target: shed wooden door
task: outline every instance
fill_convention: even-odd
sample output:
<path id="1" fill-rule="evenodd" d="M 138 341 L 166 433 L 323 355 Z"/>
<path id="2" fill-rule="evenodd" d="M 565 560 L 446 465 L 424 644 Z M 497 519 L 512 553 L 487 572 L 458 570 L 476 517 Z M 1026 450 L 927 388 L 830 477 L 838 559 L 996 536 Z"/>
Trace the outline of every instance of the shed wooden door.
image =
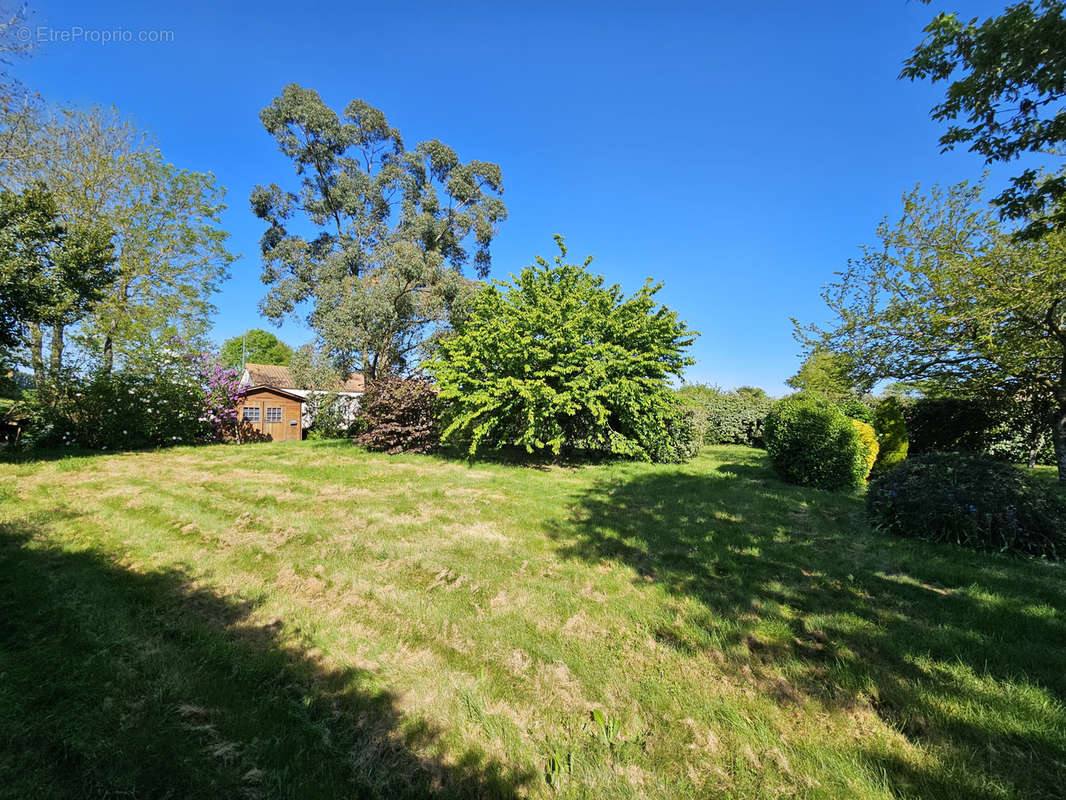
<path id="1" fill-rule="evenodd" d="M 294 399 L 265 391 L 245 398 L 241 414 L 243 424 L 269 441 L 299 441 L 302 437 L 302 403 Z"/>
<path id="2" fill-rule="evenodd" d="M 284 415 L 284 403 L 280 398 L 265 396 L 262 401 L 262 432 L 272 441 L 281 441 L 287 439 L 287 430 L 283 419 Z"/>

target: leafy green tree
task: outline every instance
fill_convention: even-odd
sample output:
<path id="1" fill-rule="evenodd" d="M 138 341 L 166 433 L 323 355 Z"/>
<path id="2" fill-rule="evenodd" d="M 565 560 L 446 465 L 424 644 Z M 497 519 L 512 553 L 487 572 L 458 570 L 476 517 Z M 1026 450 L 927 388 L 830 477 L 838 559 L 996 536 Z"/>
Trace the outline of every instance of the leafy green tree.
<path id="1" fill-rule="evenodd" d="M 815 347 L 805 358 L 796 374 L 787 380 L 786 384 L 799 392 L 834 400 L 839 400 L 863 394 L 867 387 L 857 387 L 852 364 L 847 356 L 823 348 Z"/>
<path id="2" fill-rule="evenodd" d="M 1033 241 L 1019 241 L 1001 227 L 994 212 L 981 200 L 981 187 L 965 183 L 946 189 L 935 188 L 925 197 L 917 189 L 905 196 L 903 217 L 894 224 L 884 221 L 878 228 L 879 245 L 868 247 L 822 293 L 837 322 L 832 327 L 799 329 L 808 346 L 845 354 L 867 380 L 890 379 L 921 382 L 945 393 L 994 398 L 1015 398 L 1035 405 L 1046 403 L 1053 410 L 1045 425 L 1051 429 L 1061 480 L 1066 481 L 1066 235 L 1055 233 Z"/>
<path id="3" fill-rule="evenodd" d="M 70 227 L 61 220 L 55 199 L 44 185 L 36 185 L 19 193 L 0 191 L 0 347 L 10 348 L 20 343 L 25 329 L 31 326 L 68 324 L 80 318 L 100 297 L 115 278 L 110 230 L 98 228 Z M 35 370 L 43 373 L 43 364 L 34 363 Z"/>
<path id="4" fill-rule="evenodd" d="M 227 339 L 220 348 L 220 362 L 228 366 L 243 368 L 244 362 L 279 365 L 288 365 L 293 356 L 293 348 L 279 339 L 274 333 L 258 328 L 248 330 L 245 334 Z"/>
<path id="5" fill-rule="evenodd" d="M 1000 16 L 965 22 L 953 13 L 939 13 L 925 29 L 926 37 L 907 61 L 900 77 L 950 82 L 944 100 L 931 110 L 933 120 L 952 122 L 939 141 L 946 151 L 964 143 L 987 160 L 1007 162 L 1029 153 L 1061 158 L 1066 140 L 1066 111 L 1061 104 L 1066 95 L 1066 3 L 1061 0 L 1024 0 L 1008 6 Z M 1006 217 L 1029 220 L 1022 233 L 1030 238 L 1066 228 L 1066 172 L 1061 167 L 1049 174 L 1027 169 L 1013 179 L 1012 184 L 995 199 Z"/>
<path id="6" fill-rule="evenodd" d="M 738 396 L 753 401 L 762 401 L 770 399 L 767 393 L 764 389 L 759 387 L 747 386 L 739 386 L 733 392 Z"/>
<path id="7" fill-rule="evenodd" d="M 23 141 L 18 155 L 0 160 L 0 185 L 13 189 L 43 180 L 54 193 L 61 218 L 69 225 L 85 220 L 115 231 L 115 279 L 91 306 L 90 313 L 78 322 L 74 335 L 78 344 L 97 360 L 104 372 L 111 372 L 116 357 L 128 359 L 174 336 L 202 345 L 214 307 L 209 300 L 227 274 L 227 267 L 235 257 L 224 248 L 227 235 L 220 227 L 223 193 L 210 174 L 182 170 L 166 162 L 146 134 L 114 110 L 96 109 L 59 111 L 38 110 L 26 118 L 6 118 L 5 127 L 21 127 Z M 69 322 L 33 330 L 27 345 L 37 359 L 46 337 L 61 364 Z"/>
<path id="8" fill-rule="evenodd" d="M 264 126 L 297 169 L 299 191 L 285 191 L 276 183 L 255 187 L 251 194 L 252 211 L 269 225 L 262 239 L 263 282 L 271 287 L 261 306 L 268 319 L 279 320 L 309 305 L 306 320 L 329 354 L 343 369 L 360 368 L 369 377 L 404 370 L 422 350 L 428 337 L 448 321 L 452 311 L 473 288 L 460 272 L 472 254 L 478 276 L 486 276 L 490 265 L 489 246 L 507 212 L 501 198 L 501 173 L 498 165 L 474 160 L 462 163 L 451 148 L 434 139 L 407 150 L 399 131 L 389 125 L 383 113 L 360 99 L 347 104 L 342 117 L 326 106 L 316 92 L 291 83 L 259 116 Z"/>
<path id="9" fill-rule="evenodd" d="M 436 377 L 445 414 L 442 441 L 467 444 L 472 455 L 481 448 L 521 447 L 530 452 L 590 451 L 644 459 L 669 457 L 657 439 L 667 438 L 682 410 L 667 381 L 694 361 L 684 354 L 695 334 L 671 310 L 654 302 L 659 286 L 649 282 L 630 297 L 587 270 L 591 257 L 582 266 L 565 262 L 566 248 L 561 236 L 555 236 L 560 252 L 552 264 L 540 257 L 510 282 L 495 282 L 473 297 L 453 336 L 444 339 L 425 369 Z"/>

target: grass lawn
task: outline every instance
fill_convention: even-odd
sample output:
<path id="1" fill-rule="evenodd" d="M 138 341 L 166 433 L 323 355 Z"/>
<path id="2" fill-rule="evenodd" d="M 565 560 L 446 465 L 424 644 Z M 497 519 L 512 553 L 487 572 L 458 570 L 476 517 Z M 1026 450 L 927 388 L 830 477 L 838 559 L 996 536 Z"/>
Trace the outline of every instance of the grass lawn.
<path id="1" fill-rule="evenodd" d="M 863 522 L 861 497 L 788 487 L 773 478 L 761 451 L 718 446 L 684 467 L 631 464 L 545 469 L 366 454 L 345 443 L 305 443 L 193 448 L 0 464 L 0 797 L 570 797 L 773 798 L 1061 798 L 1066 790 L 1066 571 L 1060 566 L 878 536 Z"/>

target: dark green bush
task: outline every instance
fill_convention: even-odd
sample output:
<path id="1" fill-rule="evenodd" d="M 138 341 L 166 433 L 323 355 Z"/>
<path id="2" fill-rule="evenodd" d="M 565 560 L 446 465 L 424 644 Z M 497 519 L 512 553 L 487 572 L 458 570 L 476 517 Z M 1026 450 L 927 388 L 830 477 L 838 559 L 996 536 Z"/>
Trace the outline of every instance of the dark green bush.
<path id="1" fill-rule="evenodd" d="M 940 542 L 950 542 L 977 549 L 1016 553 L 1056 559 L 1066 554 L 1066 502 L 1053 487 L 1045 485 L 1016 466 L 980 454 L 938 453 L 914 456 L 872 481 L 867 493 L 867 512 L 874 529 L 898 535 Z"/>
<path id="2" fill-rule="evenodd" d="M 883 472 L 896 466 L 907 458 L 909 447 L 908 431 L 899 401 L 896 397 L 888 397 L 881 401 L 875 412 L 874 426 L 878 436 L 879 452 L 877 461 L 874 466 L 874 472 Z"/>
<path id="3" fill-rule="evenodd" d="M 910 441 L 910 453 L 916 455 L 933 452 L 965 452 L 990 454 L 1005 461 L 1055 464 L 1048 422 L 1042 438 L 1034 436 L 1033 410 L 1030 404 L 1008 397 L 997 400 L 953 397 L 930 397 L 910 401 L 902 406 Z"/>
<path id="4" fill-rule="evenodd" d="M 705 438 L 706 444 L 739 444 L 762 447 L 765 420 L 773 405 L 774 401 L 763 393 L 748 387 L 736 392 L 725 392 L 715 387 L 699 384 L 691 384 L 678 389 L 677 394 L 686 406 L 702 409 L 707 419 Z"/>
<path id="5" fill-rule="evenodd" d="M 859 487 L 864 481 L 867 473 L 866 450 L 852 421 L 835 404 L 808 398 L 781 400 L 767 416 L 765 431 L 765 444 L 778 475 L 788 482 L 831 490 Z"/>

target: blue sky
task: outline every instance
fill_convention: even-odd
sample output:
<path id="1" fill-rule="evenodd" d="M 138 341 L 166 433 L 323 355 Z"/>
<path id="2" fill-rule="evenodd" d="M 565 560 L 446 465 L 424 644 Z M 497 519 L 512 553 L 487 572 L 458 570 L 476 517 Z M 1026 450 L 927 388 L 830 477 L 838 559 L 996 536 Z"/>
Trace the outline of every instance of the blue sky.
<path id="1" fill-rule="evenodd" d="M 35 0 L 32 24 L 46 39 L 33 59 L 19 64 L 15 74 L 54 103 L 113 105 L 153 131 L 166 158 L 181 167 L 213 172 L 227 189 L 229 248 L 242 255 L 218 298 L 214 334 L 219 340 L 255 326 L 269 327 L 258 315 L 260 222 L 249 212 L 248 194 L 256 183 L 292 184 L 292 171 L 258 121 L 257 114 L 290 81 L 315 89 L 338 110 L 356 96 L 382 109 L 410 144 L 439 137 L 463 157 L 500 163 L 509 215 L 493 248 L 493 277 L 503 277 L 553 249 L 551 234 L 563 233 L 576 260 L 595 253 L 594 268 L 631 291 L 649 276 L 666 283 L 660 297 L 700 332 L 687 378 L 730 387 L 750 383 L 779 393 L 799 362 L 789 317 L 820 321 L 825 315 L 818 288 L 868 241 L 882 216 L 898 214 L 901 193 L 915 185 L 977 177 L 984 166 L 968 152 L 939 155 L 937 126 L 927 116 L 943 89 L 897 80 L 901 62 L 921 38 L 921 28 L 941 9 L 984 18 L 1004 4 L 958 0 L 927 5 L 903 0 L 723 3 L 451 3 L 231 3 L 68 2 Z M 171 31 L 169 43 L 91 42 L 84 31 Z M 291 344 L 309 340 L 310 331 L 287 321 L 278 333 Z M 991 175 L 995 187 L 1008 175 L 1001 167 Z"/>

